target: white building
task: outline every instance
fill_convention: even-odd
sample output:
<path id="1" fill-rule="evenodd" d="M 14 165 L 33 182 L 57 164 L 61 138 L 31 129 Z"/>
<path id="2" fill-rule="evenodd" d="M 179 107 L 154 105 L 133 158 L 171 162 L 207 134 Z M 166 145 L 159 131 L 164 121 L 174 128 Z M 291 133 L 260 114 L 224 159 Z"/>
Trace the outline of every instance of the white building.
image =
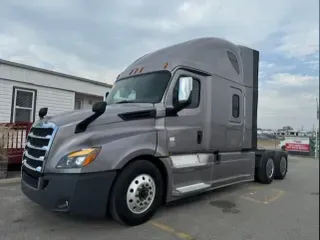
<path id="1" fill-rule="evenodd" d="M 0 123 L 33 122 L 38 119 L 38 110 L 43 107 L 48 107 L 48 115 L 53 115 L 59 113 L 76 109 L 91 107 L 93 103 L 103 100 L 106 92 L 110 90 L 112 85 L 87 79 L 56 72 L 16 63 L 3 60 L 0 59 Z"/>

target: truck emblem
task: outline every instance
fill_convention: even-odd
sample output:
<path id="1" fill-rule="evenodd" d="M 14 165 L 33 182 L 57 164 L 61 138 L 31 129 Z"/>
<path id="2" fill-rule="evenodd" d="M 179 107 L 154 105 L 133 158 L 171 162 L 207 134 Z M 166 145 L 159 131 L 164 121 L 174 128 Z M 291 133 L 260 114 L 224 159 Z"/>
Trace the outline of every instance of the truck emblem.
<path id="1" fill-rule="evenodd" d="M 174 147 L 175 145 L 175 137 L 170 137 L 169 140 L 169 145 L 170 147 Z"/>

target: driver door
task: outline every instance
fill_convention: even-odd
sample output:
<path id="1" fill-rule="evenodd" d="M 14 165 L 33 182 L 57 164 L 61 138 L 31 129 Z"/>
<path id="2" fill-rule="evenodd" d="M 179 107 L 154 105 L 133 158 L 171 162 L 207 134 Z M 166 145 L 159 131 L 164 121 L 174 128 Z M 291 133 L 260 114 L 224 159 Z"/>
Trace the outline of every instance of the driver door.
<path id="1" fill-rule="evenodd" d="M 203 153 L 205 134 L 203 131 L 204 127 L 204 101 L 205 85 L 204 77 L 184 70 L 178 70 L 175 74 L 173 78 L 167 95 L 165 104 L 167 108 L 171 108 L 176 104 L 174 104 L 179 98 L 179 91 L 181 96 L 189 95 L 188 86 L 182 86 L 179 83 L 182 78 L 191 78 L 192 80 L 191 104 L 176 114 L 167 115 L 165 121 L 167 133 L 167 147 L 172 164 L 173 182 L 173 194 L 183 195 L 198 191 L 210 187 L 211 182 L 212 160 L 212 154 L 207 153 Z"/>
<path id="2" fill-rule="evenodd" d="M 203 94 L 204 90 L 201 86 L 202 76 L 183 70 L 178 70 L 175 74 L 169 89 L 165 103 L 167 108 L 171 108 L 178 99 L 178 94 L 186 94 L 184 89 L 179 88 L 179 79 L 187 77 L 192 78 L 192 99 L 191 104 L 179 112 L 178 112 L 176 116 L 166 116 L 166 126 L 168 139 L 168 151 L 172 154 L 196 154 L 202 151 L 203 147 L 203 117 L 204 119 L 203 105 L 204 99 Z"/>

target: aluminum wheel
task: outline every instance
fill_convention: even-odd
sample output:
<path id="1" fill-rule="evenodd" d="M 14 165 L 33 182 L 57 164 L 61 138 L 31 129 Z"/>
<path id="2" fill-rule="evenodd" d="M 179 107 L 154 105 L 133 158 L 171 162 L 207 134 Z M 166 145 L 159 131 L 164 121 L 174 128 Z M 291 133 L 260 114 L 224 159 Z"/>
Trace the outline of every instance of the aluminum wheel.
<path id="1" fill-rule="evenodd" d="M 287 164 L 286 159 L 285 157 L 282 157 L 280 161 L 280 172 L 283 176 L 285 173 L 287 168 Z"/>
<path id="2" fill-rule="evenodd" d="M 156 191 L 156 187 L 155 183 L 153 179 L 150 175 L 144 174 L 138 176 L 131 182 L 127 191 L 127 194 L 126 199 L 127 205 L 130 211 L 136 214 L 140 214 L 148 210 L 152 204 L 155 198 Z"/>
<path id="3" fill-rule="evenodd" d="M 274 170 L 274 163 L 272 158 L 270 158 L 267 160 L 266 167 L 266 173 L 269 179 L 270 178 L 273 176 Z"/>

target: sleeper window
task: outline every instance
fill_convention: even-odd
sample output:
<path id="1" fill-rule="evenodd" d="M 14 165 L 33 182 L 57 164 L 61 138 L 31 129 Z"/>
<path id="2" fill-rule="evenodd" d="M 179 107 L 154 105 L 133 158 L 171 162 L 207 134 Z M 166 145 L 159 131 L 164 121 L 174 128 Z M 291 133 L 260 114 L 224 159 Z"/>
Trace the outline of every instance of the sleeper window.
<path id="1" fill-rule="evenodd" d="M 228 51 L 227 50 L 227 55 L 233 67 L 237 73 L 238 74 L 240 74 L 239 65 L 236 57 L 232 52 Z"/>
<path id="2" fill-rule="evenodd" d="M 238 95 L 234 94 L 232 97 L 232 114 L 233 118 L 239 118 L 240 112 L 240 99 Z"/>

